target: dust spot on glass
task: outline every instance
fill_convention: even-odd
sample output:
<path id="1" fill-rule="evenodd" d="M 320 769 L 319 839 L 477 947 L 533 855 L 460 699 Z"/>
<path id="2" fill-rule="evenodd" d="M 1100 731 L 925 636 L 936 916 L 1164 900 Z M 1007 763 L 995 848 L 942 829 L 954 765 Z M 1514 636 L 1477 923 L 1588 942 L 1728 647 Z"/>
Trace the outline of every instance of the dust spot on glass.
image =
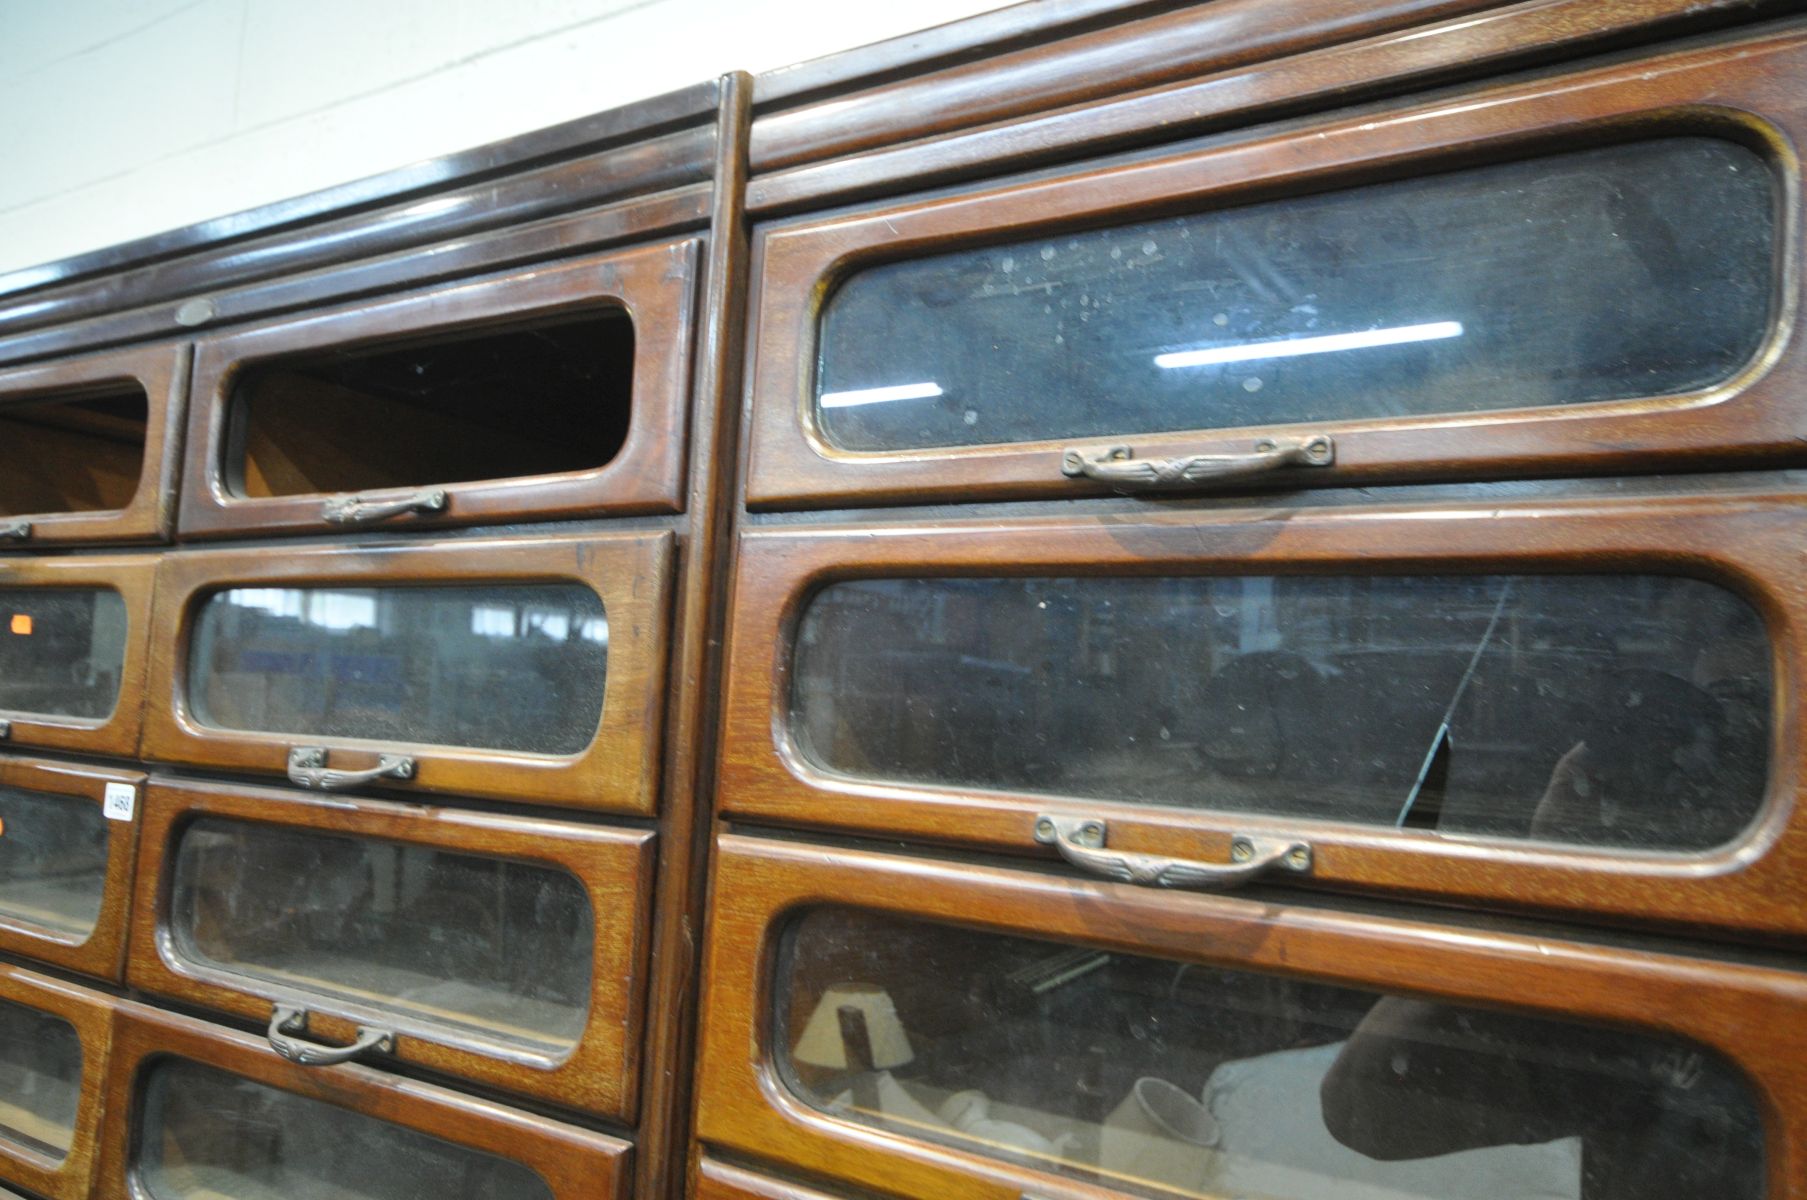
<path id="1" fill-rule="evenodd" d="M 1249 377 L 1243 381 L 1242 385 L 1245 390 L 1252 393 L 1260 390 L 1264 386 L 1262 378 L 1257 377 Z"/>
<path id="2" fill-rule="evenodd" d="M 1056 251 L 1052 245 L 1043 247 L 1040 253 L 1040 257 L 1045 261 L 1051 260 L 1055 257 Z"/>

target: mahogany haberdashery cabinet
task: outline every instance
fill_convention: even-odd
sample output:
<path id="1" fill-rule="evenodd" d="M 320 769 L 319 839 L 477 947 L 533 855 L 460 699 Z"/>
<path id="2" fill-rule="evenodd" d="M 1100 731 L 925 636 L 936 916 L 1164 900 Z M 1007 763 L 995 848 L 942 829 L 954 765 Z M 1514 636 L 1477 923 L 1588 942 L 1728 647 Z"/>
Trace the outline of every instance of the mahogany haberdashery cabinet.
<path id="1" fill-rule="evenodd" d="M 1788 0 L 1031 0 L 886 43 L 698 87 L 0 281 L 0 1194 L 43 1200 L 329 1197 L 560 1200 L 1807 1200 L 1807 716 L 1807 370 L 1800 355 L 1807 16 Z"/>

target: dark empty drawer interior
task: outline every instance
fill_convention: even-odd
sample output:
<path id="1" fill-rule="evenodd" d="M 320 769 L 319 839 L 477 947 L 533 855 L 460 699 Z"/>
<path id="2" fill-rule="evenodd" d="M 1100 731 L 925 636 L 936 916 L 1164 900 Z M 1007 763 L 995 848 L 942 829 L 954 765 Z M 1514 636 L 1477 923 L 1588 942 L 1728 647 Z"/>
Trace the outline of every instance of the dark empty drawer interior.
<path id="1" fill-rule="evenodd" d="M 234 376 L 225 467 L 229 487 L 242 496 L 256 498 L 546 475 L 596 469 L 610 462 L 622 448 L 629 424 L 635 336 L 628 314 L 611 308 L 529 324 L 460 329 L 414 340 L 277 357 L 255 363 Z"/>
<path id="2" fill-rule="evenodd" d="M 148 411 L 147 397 L 141 389 L 121 388 L 109 391 L 61 395 L 0 404 L 0 517 L 46 513 L 102 511 L 126 508 L 136 493 L 143 467 Z"/>

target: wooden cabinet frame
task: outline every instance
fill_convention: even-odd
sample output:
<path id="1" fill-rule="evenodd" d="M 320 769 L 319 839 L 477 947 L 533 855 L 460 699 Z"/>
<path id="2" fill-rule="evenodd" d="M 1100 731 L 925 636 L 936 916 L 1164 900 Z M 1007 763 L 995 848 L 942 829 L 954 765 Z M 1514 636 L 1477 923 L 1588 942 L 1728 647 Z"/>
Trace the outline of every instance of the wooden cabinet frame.
<path id="1" fill-rule="evenodd" d="M 1151 892 L 1133 886 L 726 834 L 718 839 L 706 960 L 697 1132 L 704 1143 L 893 1195 L 921 1199 L 1018 1200 L 1023 1194 L 1085 1200 L 1116 1194 L 1106 1188 L 848 1121 L 810 1107 L 786 1088 L 773 1064 L 778 936 L 788 919 L 812 907 L 852 907 L 915 919 L 1229 967 L 1294 974 L 1314 980 L 1681 1037 L 1719 1051 L 1746 1074 L 1763 1110 L 1771 1197 L 1795 1196 L 1807 1187 L 1807 1073 L 1807 978 L 1793 971 L 1591 945 L 1520 933 L 1495 932 L 1224 897 Z"/>
<path id="2" fill-rule="evenodd" d="M 382 786 L 648 815 L 656 808 L 671 585 L 672 534 L 661 532 L 616 532 L 585 535 L 378 545 L 369 543 L 300 546 L 279 555 L 254 548 L 171 554 L 159 564 L 156 648 L 151 661 L 144 758 L 283 775 L 292 746 L 326 746 L 334 768 L 369 769 L 383 753 L 404 752 L 418 761 L 412 779 L 383 781 Z M 236 586 L 500 584 L 575 581 L 595 589 L 603 601 L 610 629 L 605 697 L 598 732 L 587 748 L 571 756 L 221 729 L 200 724 L 187 703 L 189 646 L 194 612 L 209 593 Z"/>
<path id="3" fill-rule="evenodd" d="M 355 1065 L 304 1068 L 283 1060 L 260 1039 L 128 1002 L 121 1002 L 111 1066 L 106 1077 L 109 1119 L 100 1160 L 97 1195 L 144 1198 L 147 1193 L 136 1177 L 135 1151 L 140 1142 L 140 1081 L 147 1068 L 160 1058 L 177 1058 L 208 1066 L 272 1087 L 523 1164 L 544 1179 L 555 1200 L 601 1200 L 626 1194 L 630 1146 L 618 1139 L 508 1109 L 493 1103 Z"/>
<path id="4" fill-rule="evenodd" d="M 134 755 L 139 747 L 156 559 L 148 556 L 108 556 L 51 558 L 0 558 L 0 588 L 102 588 L 117 592 L 124 604 L 127 628 L 119 694 L 112 714 L 99 720 L 0 710 L 0 717 L 10 721 L 10 733 L 2 745 L 64 750 L 126 758 Z"/>
<path id="5" fill-rule="evenodd" d="M 147 413 L 141 473 L 130 502 L 122 509 L 107 511 L 66 511 L 5 517 L 0 524 L 22 519 L 30 522 L 29 536 L 8 546 L 36 547 L 99 542 L 134 543 L 167 540 L 175 513 L 191 347 L 181 342 L 113 351 L 0 372 L 0 408 L 22 401 L 63 398 L 80 399 L 85 394 L 127 385 L 144 391 Z"/>
<path id="6" fill-rule="evenodd" d="M 1328 432 L 1335 437 L 1335 465 L 1277 474 L 1275 482 L 1311 486 L 1413 477 L 1581 474 L 1727 460 L 1799 458 L 1807 364 L 1801 353 L 1799 163 L 1794 147 L 1807 139 L 1807 103 L 1792 82 L 1807 72 L 1807 33 L 1792 34 L 1675 54 L 1376 115 L 1362 116 L 1128 164 L 770 226 L 757 234 L 750 334 L 748 503 L 755 508 L 1097 495 L 1108 488 L 1062 474 L 1062 455 L 1071 446 L 1091 453 L 1128 440 L 1138 456 L 1247 453 L 1254 440 L 1272 432 Z M 1018 443 L 883 453 L 841 451 L 824 441 L 811 414 L 820 314 L 837 282 L 865 265 L 1065 231 L 1347 187 L 1461 166 L 1667 133 L 1708 133 L 1736 139 L 1761 151 L 1776 170 L 1780 197 L 1777 293 L 1765 348 L 1733 378 L 1701 392 L 1547 408 Z"/>
<path id="7" fill-rule="evenodd" d="M 1731 495 L 1713 499 L 1573 500 L 1414 508 L 1310 509 L 908 525 L 765 529 L 742 534 L 730 624 L 719 795 L 730 817 L 969 845 L 1052 858 L 1034 837 L 1037 814 L 1107 819 L 1110 848 L 1224 864 L 1235 834 L 1267 832 L 1312 843 L 1311 880 L 1324 885 L 1747 932 L 1799 940 L 1807 934 L 1797 883 L 1807 869 L 1807 807 L 1800 804 L 1802 744 L 1807 744 L 1807 565 L 1798 548 L 1807 531 L 1807 512 L 1798 496 Z M 1687 575 L 1714 581 L 1745 597 L 1763 617 L 1773 646 L 1772 762 L 1766 803 L 1745 835 L 1725 847 L 1695 854 L 1601 850 L 1499 838 L 1464 837 L 1308 819 L 850 778 L 808 764 L 788 731 L 792 657 L 798 621 L 811 595 L 831 581 L 856 578 L 1105 575 L 1628 573 Z"/>
<path id="8" fill-rule="evenodd" d="M 634 322 L 634 364 L 630 421 L 626 441 L 607 465 L 584 471 L 479 481 L 446 480 L 449 504 L 437 513 L 404 512 L 384 522 L 399 528 L 676 511 L 680 509 L 700 242 L 689 238 L 280 322 L 204 340 L 198 345 L 180 527 L 185 537 L 226 536 L 251 532 L 335 531 L 321 515 L 328 493 L 252 498 L 234 494 L 226 479 L 227 424 L 238 376 L 245 368 L 269 357 L 378 344 L 421 334 L 609 308 L 625 310 Z M 403 499 L 421 489 L 399 486 L 357 493 L 375 502 Z"/>
<path id="9" fill-rule="evenodd" d="M 64 934 L 0 910 L 0 950 L 34 958 L 55 966 L 116 982 L 123 978 L 126 938 L 132 900 L 139 816 L 136 812 L 131 820 L 107 820 L 107 853 L 100 914 L 93 931 L 82 941 L 72 941 Z M 132 788 L 141 807 L 144 776 L 138 772 L 12 756 L 0 756 L 0 786 L 73 798 L 100 808 L 109 785 L 123 785 Z"/>
<path id="10" fill-rule="evenodd" d="M 82 1081 L 70 1151 L 61 1163 L 0 1137 L 0 1182 L 13 1183 L 53 1200 L 87 1200 L 95 1170 L 100 1138 L 116 1003 L 111 997 L 5 964 L 0 964 L 0 1000 L 48 1013 L 67 1021 L 75 1029 L 82 1051 Z"/>
<path id="11" fill-rule="evenodd" d="M 130 982 L 138 988 L 254 1021 L 268 1021 L 273 1000 L 298 1001 L 307 1006 L 311 1040 L 348 1045 L 363 1025 L 396 1031 L 398 1060 L 606 1116 L 631 1117 L 637 1096 L 652 866 L 652 833 L 364 800 L 344 800 L 158 778 L 146 790 L 137 919 L 131 932 Z M 581 883 L 591 906 L 594 928 L 587 1021 L 574 1051 L 553 1061 L 375 1001 L 361 1003 L 260 978 L 251 970 L 231 971 L 187 960 L 178 954 L 168 925 L 177 843 L 187 824 L 204 816 L 291 830 L 344 836 L 523 862 L 564 870 Z"/>

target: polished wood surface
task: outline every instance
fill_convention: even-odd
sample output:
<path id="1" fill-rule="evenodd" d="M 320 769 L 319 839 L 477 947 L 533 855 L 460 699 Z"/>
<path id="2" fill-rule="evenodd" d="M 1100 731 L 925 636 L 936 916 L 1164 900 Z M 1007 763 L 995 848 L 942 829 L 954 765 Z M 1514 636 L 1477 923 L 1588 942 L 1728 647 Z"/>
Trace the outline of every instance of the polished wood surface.
<path id="1" fill-rule="evenodd" d="M 748 183 L 747 208 L 760 216 L 774 216 L 830 203 L 921 189 L 925 186 L 1071 160 L 1080 156 L 1206 134 L 1239 139 L 1259 138 L 1263 123 L 1359 104 L 1520 68 L 1553 69 L 1557 64 L 1586 55 L 1788 11 L 1786 4 L 1746 0 L 1526 0 L 1418 27 L 1409 27 L 1230 67 L 1082 104 L 1053 108 L 1011 121 L 979 125 L 818 161 L 804 161 L 757 175 Z"/>
<path id="2" fill-rule="evenodd" d="M 100 911 L 94 931 L 78 941 L 66 933 L 0 910 L 0 951 L 22 955 L 58 967 L 118 983 L 123 979 L 127 930 L 130 922 L 139 820 L 108 820 L 105 877 L 100 886 Z M 108 783 L 133 787 L 142 805 L 144 776 L 141 772 L 0 754 L 0 787 L 68 797 L 98 807 L 103 804 Z"/>
<path id="3" fill-rule="evenodd" d="M 145 792 L 130 976 L 134 988 L 251 1021 L 268 1021 L 272 1002 L 304 1002 L 310 1014 L 308 1038 L 333 1045 L 350 1044 L 361 1025 L 397 1031 L 396 1060 L 604 1116 L 627 1117 L 634 1111 L 639 1074 L 653 834 L 645 832 L 358 799 L 323 798 L 290 792 L 154 778 Z M 209 817 L 540 865 L 567 873 L 582 884 L 593 919 L 587 1016 L 575 1050 L 555 1061 L 523 1061 L 519 1050 L 452 1024 L 436 1024 L 417 1011 L 257 977 L 256 967 L 226 971 L 182 957 L 170 937 L 170 907 L 177 846 L 186 824 Z"/>
<path id="4" fill-rule="evenodd" d="M 128 758 L 135 754 L 139 741 L 149 647 L 156 557 L 145 555 L 99 555 L 51 558 L 0 556 L 0 588 L 84 588 L 111 589 L 123 599 L 127 625 L 117 704 L 108 718 L 92 720 L 20 713 L 0 712 L 11 724 L 7 746 L 74 751 Z"/>
<path id="5" fill-rule="evenodd" d="M 1539 908 L 1807 941 L 1807 917 L 1797 899 L 1798 881 L 1807 870 L 1807 810 L 1801 806 L 1803 719 L 1799 698 L 1807 682 L 1807 580 L 1792 549 L 1803 536 L 1803 496 L 1530 502 L 1225 514 L 1166 513 L 1137 518 L 984 520 L 748 531 L 741 542 L 726 686 L 720 804 L 728 816 L 972 846 L 1052 860 L 1053 849 L 1036 845 L 1033 827 L 1038 813 L 1105 818 L 1112 848 L 1223 863 L 1232 835 L 1252 831 L 1310 840 L 1315 852 L 1309 885 L 1383 891 L 1512 908 Z M 1584 572 L 1680 574 L 1718 582 L 1752 602 L 1768 622 L 1777 681 L 1768 800 L 1756 822 L 1732 845 L 1697 854 L 1565 848 L 1555 844 L 1473 838 L 1236 812 L 925 786 L 834 776 L 808 765 L 787 734 L 795 632 L 803 604 L 828 581 L 848 578 L 1138 575 L 1460 573 L 1478 570 L 1509 575 Z"/>
<path id="6" fill-rule="evenodd" d="M 167 540 L 173 528 L 190 354 L 184 343 L 96 354 L 37 367 L 0 371 L 0 413 L 11 427 L 0 449 L 0 496 L 10 495 L 26 473 L 43 473 L 48 487 L 59 474 L 75 479 L 95 470 L 111 476 L 99 482 L 103 502 L 83 511 L 65 503 L 39 513 L 14 502 L 3 519 L 30 521 L 29 537 L 6 545 L 8 550 L 87 543 L 134 543 Z M 48 437 L 55 429 L 22 428 L 33 414 L 7 412 L 13 404 L 117 392 L 124 388 L 144 393 L 147 415 L 143 428 L 122 431 L 65 429 L 53 444 Z"/>
<path id="7" fill-rule="evenodd" d="M 922 138 L 964 126 L 1000 121 L 1059 105 L 1076 105 L 1167 81 L 1497 7 L 1501 0 L 1300 0 L 1282 7 L 1258 0 L 1214 0 L 1078 33 L 1051 46 L 1004 47 L 978 61 L 956 65 L 912 79 L 845 94 L 789 111 L 758 116 L 752 132 L 751 166 L 759 174 L 803 161 L 850 154 L 880 144 Z"/>
<path id="8" fill-rule="evenodd" d="M 141 1080 L 146 1069 L 158 1060 L 173 1058 L 206 1065 L 300 1097 L 325 1103 L 530 1167 L 544 1181 L 555 1200 L 601 1200 L 626 1195 L 630 1145 L 617 1138 L 512 1110 L 498 1104 L 361 1066 L 303 1067 L 284 1061 L 262 1040 L 132 1002 L 120 1003 L 112 1059 L 105 1079 L 108 1109 L 97 1182 L 97 1195 L 115 1197 L 144 1194 L 133 1178 L 141 1117 Z"/>
<path id="9" fill-rule="evenodd" d="M 59 1017 L 75 1029 L 82 1051 L 82 1078 L 70 1150 L 61 1162 L 0 1137 L 0 1180 L 42 1195 L 47 1200 L 87 1200 L 91 1196 L 105 1113 L 105 1087 L 111 1051 L 116 1001 L 107 995 L 0 962 L 0 1000 Z"/>
<path id="10" fill-rule="evenodd" d="M 666 190 L 706 178 L 714 139 L 706 123 L 717 105 L 717 83 L 710 82 L 264 206 L 0 276 L 0 339 L 21 330 L 152 305 L 256 279 L 297 273 L 508 225 L 520 226 L 559 212 L 627 196 Z"/>
<path id="11" fill-rule="evenodd" d="M 833 1200 L 834 1194 L 780 1180 L 728 1163 L 704 1156 L 697 1165 L 691 1193 L 698 1200 Z"/>
<path id="12" fill-rule="evenodd" d="M 843 452 L 826 445 L 811 417 L 820 309 L 832 286 L 862 264 L 1072 228 L 1345 186 L 1624 137 L 1625 131 L 1714 133 L 1749 142 L 1771 159 L 1790 198 L 1800 191 L 1799 166 L 1790 146 L 1807 134 L 1807 101 L 1791 81 L 1807 70 L 1807 32 L 1723 46 L 1445 100 L 1438 104 L 1311 127 L 1261 140 L 773 228 L 758 236 L 753 299 L 755 357 L 749 388 L 751 458 L 746 494 L 753 507 L 1097 496 L 1106 486 L 1062 474 L 1061 457 L 1070 445 L 1095 452 L 1125 438 L 1090 438 L 879 454 Z M 1804 427 L 1798 397 L 1806 381 L 1801 308 L 1794 300 L 1800 251 L 1798 204 L 1787 204 L 1780 315 L 1764 350 L 1737 377 L 1703 392 L 1547 409 L 1313 423 L 1310 428 L 1336 437 L 1335 465 L 1274 475 L 1282 486 L 1361 484 L 1387 479 L 1576 474 L 1798 460 Z M 1137 435 L 1138 457 L 1235 452 L 1255 438 L 1288 426 Z"/>
<path id="13" fill-rule="evenodd" d="M 444 512 L 400 515 L 384 524 L 406 527 L 675 511 L 679 507 L 699 243 L 686 239 L 512 276 L 271 324 L 198 344 L 180 527 L 183 537 L 241 536 L 255 532 L 334 531 L 322 516 L 321 495 L 251 496 L 230 481 L 227 445 L 236 384 L 247 369 L 273 356 L 330 353 L 402 337 L 607 308 L 626 310 L 634 324 L 633 381 L 628 439 L 608 463 L 588 471 L 477 481 L 451 480 Z M 400 487 L 358 493 L 378 502 L 404 496 L 419 488 Z M 381 455 L 383 447 L 346 446 L 343 452 Z M 314 410 L 310 419 L 324 424 L 323 414 Z"/>
<path id="14" fill-rule="evenodd" d="M 627 814 L 652 815 L 659 795 L 660 732 L 671 592 L 672 535 L 653 531 L 394 544 L 363 542 L 297 547 L 276 555 L 253 548 L 168 554 L 158 566 L 157 635 L 151 657 L 143 758 L 283 776 L 292 746 L 327 746 L 335 768 L 368 769 L 385 753 L 406 753 L 418 761 L 412 779 L 384 783 L 404 791 L 490 797 Z M 575 581 L 593 589 L 602 599 L 609 627 L 606 687 L 599 727 L 586 749 L 571 756 L 219 729 L 198 722 L 187 700 L 189 649 L 194 613 L 206 596 L 223 588 L 342 584 L 348 586 L 559 582 Z"/>
<path id="15" fill-rule="evenodd" d="M 703 1142 L 895 1196 L 934 1200 L 953 1194 L 978 1200 L 1017 1200 L 1022 1194 L 1079 1199 L 1113 1195 L 1108 1189 L 853 1122 L 810 1108 L 784 1085 L 773 1062 L 775 953 L 787 920 L 810 907 L 846 907 L 1188 962 L 1275 972 L 1324 982 L 1674 1036 L 1717 1050 L 1744 1072 L 1763 1100 L 1771 1197 L 1801 1196 L 1807 1184 L 1807 976 L 1792 970 L 1728 963 L 1645 950 L 1622 950 L 1561 937 L 1449 927 L 1427 920 L 1382 918 L 1261 900 L 1161 893 L 1123 884 L 1087 882 L 1054 875 L 725 834 L 717 842 L 699 1065 L 698 1135 Z"/>

